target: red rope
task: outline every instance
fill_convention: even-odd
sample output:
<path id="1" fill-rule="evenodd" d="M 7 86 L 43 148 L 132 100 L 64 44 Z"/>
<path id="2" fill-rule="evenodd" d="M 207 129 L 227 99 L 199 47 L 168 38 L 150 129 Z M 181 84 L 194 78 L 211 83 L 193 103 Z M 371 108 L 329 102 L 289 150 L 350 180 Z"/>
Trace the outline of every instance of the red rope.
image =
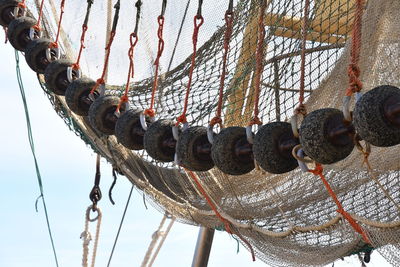
<path id="1" fill-rule="evenodd" d="M 250 126 L 257 124 L 257 125 L 261 125 L 262 123 L 259 117 L 259 104 L 260 92 L 261 78 L 263 70 L 264 50 L 265 29 L 264 24 L 264 17 L 267 1 L 262 0 L 262 4 L 259 11 L 258 32 L 258 40 L 256 54 L 256 69 L 255 73 L 254 102 L 254 117 L 250 120 L 249 125 Z"/>
<path id="2" fill-rule="evenodd" d="M 60 16 L 58 26 L 56 37 L 55 41 L 50 44 L 49 47 L 50 48 L 58 48 L 58 43 L 61 27 L 61 25 L 63 17 L 64 12 L 65 0 L 62 0 L 60 6 Z"/>
<path id="3" fill-rule="evenodd" d="M 37 21 L 37 23 L 33 26 L 33 30 L 34 29 L 37 31 L 41 31 L 40 25 L 42 16 L 43 14 L 44 0 L 42 0 L 41 3 L 39 11 L 39 15 Z"/>
<path id="4" fill-rule="evenodd" d="M 349 86 L 346 91 L 346 96 L 350 96 L 354 93 L 362 91 L 363 85 L 359 78 L 361 73 L 359 65 L 361 47 L 362 27 L 362 20 L 364 5 L 364 0 L 356 0 L 356 9 L 354 17 L 353 29 L 352 36 L 352 40 L 350 56 L 350 63 L 348 69 L 349 82 Z"/>
<path id="5" fill-rule="evenodd" d="M 231 228 L 231 223 L 227 220 L 219 213 L 217 208 L 216 206 L 208 195 L 203 187 L 199 181 L 199 180 L 196 174 L 189 170 L 185 169 L 185 170 L 193 180 L 197 186 L 200 192 L 206 200 L 208 204 L 214 212 L 217 217 L 224 225 L 227 232 L 232 235 L 233 233 L 232 229 Z M 245 239 L 244 239 L 242 235 L 238 233 L 234 233 L 249 247 L 252 257 L 253 261 L 255 261 L 255 254 L 253 248 L 249 242 Z"/>
<path id="6" fill-rule="evenodd" d="M 128 52 L 128 55 L 130 62 L 128 74 L 127 81 L 124 94 L 120 99 L 120 101 L 117 107 L 116 112 L 119 112 L 121 105 L 128 102 L 128 94 L 130 82 L 131 77 L 132 78 L 134 78 L 134 62 L 133 58 L 134 54 L 134 49 L 138 41 L 138 37 L 136 33 L 132 33 L 130 36 L 130 48 Z"/>
<path id="7" fill-rule="evenodd" d="M 154 82 L 153 83 L 150 107 L 144 111 L 144 114 L 150 117 L 154 117 L 155 115 L 154 105 L 155 103 L 155 95 L 158 85 L 158 81 L 159 77 L 158 77 L 160 61 L 164 48 L 163 32 L 164 24 L 164 16 L 160 15 L 157 20 L 159 25 L 157 33 L 159 42 L 158 43 L 158 47 L 157 56 L 154 64 L 155 66 Z"/>
<path id="8" fill-rule="evenodd" d="M 355 231 L 359 233 L 363 238 L 366 243 L 371 244 L 371 242 L 363 229 L 354 219 L 350 214 L 345 211 L 341 203 L 327 181 L 323 173 L 323 168 L 321 164 L 316 164 L 316 168 L 314 170 L 310 170 L 309 172 L 320 177 L 326 188 L 331 197 L 334 201 L 338 208 L 337 212 L 343 215 L 344 218 L 348 221 Z"/>
<path id="9" fill-rule="evenodd" d="M 84 43 L 85 39 L 86 31 L 88 30 L 88 26 L 86 25 L 82 25 L 82 32 L 80 42 L 80 47 L 76 63 L 72 64 L 72 66 L 71 66 L 73 70 L 79 70 L 80 68 L 80 64 L 79 66 L 81 56 L 84 48 L 86 48 Z"/>
<path id="10" fill-rule="evenodd" d="M 18 3 L 18 7 L 22 9 L 26 9 L 26 6 L 25 1 L 27 0 L 22 0 L 22 1 Z"/>
<path id="11" fill-rule="evenodd" d="M 194 72 L 195 62 L 196 58 L 197 50 L 198 35 L 200 27 L 202 26 L 204 22 L 204 18 L 200 15 L 196 15 L 195 17 L 194 15 L 194 29 L 192 38 L 193 48 L 193 53 L 191 59 L 191 64 L 189 72 L 189 78 L 185 97 L 183 110 L 182 114 L 178 117 L 177 116 L 177 121 L 176 125 L 178 125 L 181 123 L 186 123 L 187 121 L 186 115 L 187 111 L 189 97 L 191 88 L 193 72 Z"/>
<path id="12" fill-rule="evenodd" d="M 233 28 L 233 25 L 234 15 L 232 11 L 227 11 L 225 14 L 226 29 L 224 37 L 224 48 L 223 61 L 221 77 L 220 79 L 219 96 L 216 114 L 214 118 L 210 120 L 210 126 L 214 126 L 215 124 L 219 124 L 221 128 L 223 127 L 222 122 L 222 108 L 223 102 L 224 88 L 227 69 L 227 60 L 229 49 L 230 42 Z"/>
<path id="13" fill-rule="evenodd" d="M 107 45 L 105 49 L 106 50 L 106 54 L 105 61 L 102 74 L 100 78 L 97 80 L 95 85 L 92 89 L 90 93 L 91 94 L 93 94 L 97 89 L 100 85 L 105 84 L 105 82 L 104 77 L 105 77 L 108 66 L 110 53 L 111 51 L 111 46 L 113 42 L 115 35 L 115 31 L 112 31 Z"/>

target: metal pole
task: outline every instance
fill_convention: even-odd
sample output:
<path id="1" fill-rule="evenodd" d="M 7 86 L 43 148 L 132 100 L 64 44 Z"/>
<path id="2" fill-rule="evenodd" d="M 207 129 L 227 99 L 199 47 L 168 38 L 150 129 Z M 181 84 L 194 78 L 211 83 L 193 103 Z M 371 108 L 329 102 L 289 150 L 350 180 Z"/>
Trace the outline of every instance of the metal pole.
<path id="1" fill-rule="evenodd" d="M 207 267 L 210 253 L 211 249 L 215 230 L 210 228 L 202 227 L 201 226 L 199 233 L 195 251 L 192 263 L 192 267 Z"/>

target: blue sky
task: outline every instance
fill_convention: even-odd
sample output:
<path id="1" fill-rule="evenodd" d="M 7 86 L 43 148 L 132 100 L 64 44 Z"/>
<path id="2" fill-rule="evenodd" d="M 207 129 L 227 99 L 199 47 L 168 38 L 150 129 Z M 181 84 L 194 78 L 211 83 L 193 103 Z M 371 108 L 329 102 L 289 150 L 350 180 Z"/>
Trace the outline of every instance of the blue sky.
<path id="1" fill-rule="evenodd" d="M 39 204 L 39 213 L 35 211 L 34 204 L 39 192 L 33 161 L 28 142 L 24 112 L 16 78 L 14 52 L 10 45 L 0 44 L 0 57 L 3 61 L 0 67 L 1 84 L 0 89 L 1 102 L 0 109 L 0 205 L 1 209 L 0 232 L 0 265 L 5 267 L 36 266 L 44 267 L 55 266 L 45 222 L 43 208 Z M 95 155 L 74 133 L 70 132 L 63 122 L 56 114 L 38 84 L 35 75 L 26 65 L 21 55 L 22 72 L 30 113 L 37 155 L 44 184 L 44 190 L 60 266 L 81 266 L 82 242 L 79 237 L 84 227 L 84 213 L 90 203 L 88 195 L 93 185 L 95 162 Z M 163 215 L 149 204 L 147 211 L 144 205 L 141 193 L 135 189 L 116 249 L 111 266 L 140 266 L 149 244 L 153 233 L 157 228 Z M 102 172 L 101 187 L 104 195 L 99 205 L 103 211 L 103 217 L 96 266 L 106 266 L 131 185 L 125 177 L 120 176 L 112 194 L 117 204 L 113 207 L 106 196 L 112 179 L 110 166 L 102 159 Z M 198 227 L 175 223 L 154 265 L 164 267 L 172 266 L 176 267 L 190 266 L 198 233 Z M 209 263 L 209 267 L 224 266 L 248 266 L 252 267 L 265 266 L 260 260 L 252 263 L 250 253 L 241 246 L 238 254 L 236 241 L 225 232 L 216 232 Z M 345 258 L 334 266 L 360 266 L 359 261 Z M 375 252 L 372 257 L 374 262 L 367 266 L 388 266 Z"/>

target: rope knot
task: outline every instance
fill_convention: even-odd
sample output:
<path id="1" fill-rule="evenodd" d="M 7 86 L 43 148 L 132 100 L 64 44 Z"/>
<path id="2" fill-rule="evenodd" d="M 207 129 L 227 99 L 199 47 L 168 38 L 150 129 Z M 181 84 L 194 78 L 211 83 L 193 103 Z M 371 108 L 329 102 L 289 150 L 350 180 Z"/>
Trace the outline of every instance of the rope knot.
<path id="1" fill-rule="evenodd" d="M 106 47 L 105 46 L 105 50 L 110 50 L 112 44 L 116 33 L 114 32 L 116 31 L 112 31 L 110 34 L 109 42 L 108 43 Z"/>
<path id="2" fill-rule="evenodd" d="M 306 106 L 304 104 L 300 104 L 295 110 L 295 114 L 300 114 L 304 116 L 308 115 L 307 114 Z"/>
<path id="3" fill-rule="evenodd" d="M 80 68 L 80 65 L 77 63 L 75 63 L 71 65 L 71 68 L 76 71 L 77 70 L 81 69 Z"/>
<path id="4" fill-rule="evenodd" d="M 181 122 L 182 124 L 187 123 L 187 119 L 185 114 L 180 115 L 178 118 L 177 116 L 177 121 L 176 126 L 178 126 Z"/>
<path id="5" fill-rule="evenodd" d="M 143 113 L 145 115 L 153 118 L 153 116 L 154 118 L 156 113 L 154 109 L 145 109 Z"/>
<path id="6" fill-rule="evenodd" d="M 80 236 L 80 239 L 83 239 L 84 243 L 84 244 L 88 245 L 92 239 L 90 232 L 86 231 L 83 231 Z"/>
<path id="7" fill-rule="evenodd" d="M 217 117 L 212 118 L 209 125 L 212 127 L 217 124 L 219 124 L 222 128 L 222 121 L 221 117 L 215 116 Z"/>
<path id="8" fill-rule="evenodd" d="M 37 24 L 31 27 L 35 30 L 35 31 L 40 32 L 41 30 L 40 26 Z"/>
<path id="9" fill-rule="evenodd" d="M 260 120 L 258 116 L 256 116 L 252 118 L 249 123 L 249 126 L 258 125 L 262 125 L 262 121 Z"/>
<path id="10" fill-rule="evenodd" d="M 49 48 L 51 49 L 54 48 L 58 48 L 59 47 L 57 42 L 52 42 L 49 44 Z"/>
<path id="11" fill-rule="evenodd" d="M 129 99 L 127 95 L 124 94 L 120 99 L 121 105 L 123 103 L 127 103 Z"/>
<path id="12" fill-rule="evenodd" d="M 317 163 L 315 169 L 313 170 L 309 170 L 309 172 L 315 175 L 322 175 L 323 173 L 323 166 L 321 164 Z"/>
<path id="13" fill-rule="evenodd" d="M 25 2 L 19 2 L 17 6 L 19 7 L 17 8 L 25 9 L 26 7 L 26 6 Z"/>
<path id="14" fill-rule="evenodd" d="M 346 95 L 349 96 L 350 96 L 353 94 L 361 91 L 363 87 L 363 85 L 359 78 L 361 73 L 360 67 L 358 65 L 354 64 L 350 64 L 348 68 L 349 86 L 346 91 Z"/>
<path id="15" fill-rule="evenodd" d="M 97 79 L 96 83 L 98 84 L 96 85 L 100 85 L 105 84 L 105 82 L 104 78 L 99 78 L 100 79 Z"/>

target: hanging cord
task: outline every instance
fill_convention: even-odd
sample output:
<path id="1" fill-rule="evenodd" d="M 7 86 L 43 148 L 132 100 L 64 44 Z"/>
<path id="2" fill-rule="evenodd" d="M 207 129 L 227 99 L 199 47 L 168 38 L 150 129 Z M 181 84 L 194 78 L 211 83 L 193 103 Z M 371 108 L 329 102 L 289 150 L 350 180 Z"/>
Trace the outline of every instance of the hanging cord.
<path id="1" fill-rule="evenodd" d="M 186 21 L 186 17 L 188 12 L 188 10 L 191 0 L 188 0 L 186 4 L 186 5 L 182 19 L 180 23 L 180 25 L 176 39 L 174 43 L 174 48 L 173 48 L 166 73 L 166 75 L 168 74 L 171 69 L 172 65 L 175 55 L 176 51 L 181 35 L 183 28 L 184 22 Z M 165 88 L 161 87 L 159 91 L 158 97 L 158 101 L 157 103 L 162 110 L 163 108 L 163 104 L 162 100 L 163 96 L 163 92 Z M 166 77 L 160 77 L 161 80 L 165 78 Z M 145 121 L 143 115 L 143 125 Z M 144 129 L 147 128 L 147 124 L 144 128 Z M 141 122 L 142 124 L 142 119 Z"/>
<path id="2" fill-rule="evenodd" d="M 116 236 L 114 242 L 109 259 L 107 265 L 107 267 L 109 267 L 110 266 L 113 255 L 117 242 L 119 238 L 120 232 L 122 228 L 122 224 L 123 225 L 127 210 L 128 207 L 130 202 L 134 186 L 132 184 L 129 194 L 125 207 L 120 223 Z"/>
<path id="3" fill-rule="evenodd" d="M 43 205 L 46 221 L 48 232 L 50 238 L 53 254 L 55 261 L 56 266 L 58 267 L 59 265 L 52 232 L 45 199 L 44 194 L 43 184 L 39 167 L 38 162 L 36 156 L 34 142 L 29 113 L 22 77 L 19 65 L 19 55 L 17 50 L 15 50 L 16 69 L 16 73 L 21 95 L 24 107 L 28 134 L 28 138 L 31 150 L 33 156 L 34 162 L 40 194 L 36 201 L 35 206 L 37 212 L 38 210 L 37 205 L 39 200 L 41 199 Z"/>
<path id="4" fill-rule="evenodd" d="M 183 110 L 182 114 L 178 117 L 177 118 L 176 126 L 177 126 L 181 123 L 183 124 L 187 124 L 187 120 L 186 116 L 188 104 L 189 97 L 191 88 L 192 78 L 194 70 L 197 51 L 197 46 L 199 29 L 203 25 L 204 21 L 204 19 L 202 15 L 202 7 L 203 1 L 199 0 L 198 10 L 196 15 L 194 17 L 194 29 L 192 37 L 193 48 L 193 52 L 191 60 L 191 64 L 189 72 L 189 78 L 185 97 Z"/>
<path id="5" fill-rule="evenodd" d="M 153 264 L 157 257 L 159 252 L 161 249 L 175 221 L 175 219 L 173 216 L 172 218 L 166 213 L 163 217 L 158 228 L 153 234 L 151 243 L 150 243 L 147 251 L 142 262 L 141 267 L 149 267 L 153 266 Z M 165 231 L 162 231 L 164 224 L 169 217 L 171 220 L 167 227 Z"/>
<path id="6" fill-rule="evenodd" d="M 196 15 L 194 17 L 194 29 L 192 39 L 193 47 L 193 51 L 191 60 L 191 64 L 189 72 L 189 78 L 185 97 L 183 110 L 182 114 L 178 117 L 177 118 L 176 126 L 178 126 L 180 123 L 185 124 L 187 123 L 186 113 L 187 113 L 188 102 L 191 88 L 193 72 L 194 72 L 195 63 L 197 51 L 198 34 L 200 28 L 204 22 L 204 18 L 202 16 L 202 7 L 203 1 L 199 0 L 198 10 Z"/>
<path id="7" fill-rule="evenodd" d="M 352 36 L 351 48 L 350 53 L 350 62 L 348 68 L 349 85 L 346 90 L 345 95 L 343 99 L 343 111 L 344 117 L 346 121 L 351 122 L 352 120 L 352 116 L 350 110 L 350 103 L 352 95 L 356 93 L 356 102 L 361 96 L 360 92 L 362 89 L 363 85 L 360 79 L 361 71 L 359 65 L 361 47 L 362 25 L 362 19 L 364 8 L 364 0 L 356 0 L 356 9 L 354 17 Z"/>
<path id="8" fill-rule="evenodd" d="M 170 222 L 166 230 L 166 231 L 163 232 L 161 239 L 152 257 L 148 266 L 151 267 L 156 259 L 170 231 L 175 221 L 175 219 L 176 218 L 172 217 Z"/>
<path id="9" fill-rule="evenodd" d="M 317 176 L 319 176 L 331 197 L 334 201 L 338 208 L 337 211 L 339 213 L 346 219 L 355 231 L 361 235 L 363 239 L 366 243 L 371 244 L 371 242 L 365 231 L 363 229 L 354 219 L 350 214 L 345 211 L 341 203 L 327 181 L 323 173 L 323 169 L 322 165 L 317 163 L 315 169 L 313 170 L 309 170 L 309 172 Z"/>
<path id="10" fill-rule="evenodd" d="M 306 55 L 306 51 L 307 33 L 308 29 L 309 13 L 310 2 L 309 0 L 305 0 L 304 13 L 302 21 L 302 34 L 301 55 L 300 80 L 299 99 L 299 104 L 295 111 L 296 114 L 302 114 L 304 117 L 307 113 L 306 108 L 304 104 L 305 81 L 305 75 Z"/>
<path id="11" fill-rule="evenodd" d="M 199 179 L 195 173 L 191 171 L 184 168 L 186 172 L 192 179 L 195 183 L 198 188 L 198 189 L 205 199 L 210 207 L 214 212 L 217 218 L 224 224 L 225 230 L 228 233 L 232 235 L 235 234 L 247 245 L 250 251 L 252 256 L 252 260 L 255 261 L 255 255 L 254 250 L 251 244 L 238 232 L 233 232 L 231 226 L 232 226 L 230 222 L 223 217 L 219 212 L 217 207 L 206 192 L 199 180 Z"/>
<path id="12" fill-rule="evenodd" d="M 92 242 L 92 237 L 90 232 L 89 229 L 89 222 L 96 222 L 97 220 L 96 230 L 93 248 L 92 256 L 91 267 L 94 267 L 97 253 L 98 242 L 99 238 L 102 215 L 100 208 L 90 205 L 87 209 L 85 215 L 85 226 L 84 230 L 81 234 L 80 238 L 83 240 L 83 248 L 82 265 L 83 267 L 87 267 L 88 265 L 89 247 L 91 240 Z M 97 212 L 97 216 L 94 218 L 90 218 L 90 211 Z"/>
<path id="13" fill-rule="evenodd" d="M 223 58 L 222 67 L 222 71 L 220 79 L 219 94 L 218 103 L 215 117 L 211 119 L 208 127 L 212 129 L 217 123 L 222 129 L 223 127 L 222 114 L 222 110 L 224 91 L 225 82 L 227 69 L 227 60 L 230 46 L 230 42 L 232 34 L 234 17 L 233 8 L 233 0 L 230 0 L 228 8 L 225 13 L 225 17 L 226 29 L 224 35 Z"/>
<path id="14" fill-rule="evenodd" d="M 46 56 L 49 61 L 53 60 L 52 59 L 50 48 L 56 51 L 56 56 L 55 54 L 56 59 L 59 59 L 60 57 L 60 53 L 59 44 L 58 44 L 62 21 L 64 13 L 65 1 L 66 0 L 62 0 L 60 6 L 60 14 L 58 26 L 55 41 L 49 44 L 49 49 L 46 50 Z"/>
<path id="15" fill-rule="evenodd" d="M 263 64 L 264 56 L 264 41 L 266 32 L 265 31 L 264 21 L 265 13 L 266 6 L 268 1 L 262 0 L 260 7 L 259 13 L 258 30 L 258 40 L 256 54 L 256 65 L 255 76 L 254 99 L 255 97 L 254 106 L 254 114 L 253 118 L 249 122 L 248 126 L 261 125 L 262 123 L 259 117 L 259 104 L 260 92 L 261 80 L 263 71 L 264 63 Z"/>
<path id="16" fill-rule="evenodd" d="M 186 117 L 191 87 L 193 74 L 196 61 L 197 47 L 199 29 L 203 25 L 204 21 L 202 14 L 202 7 L 203 1 L 199 0 L 199 4 L 197 13 L 194 17 L 194 28 L 192 38 L 193 47 L 193 51 L 191 59 L 191 63 L 189 71 L 189 77 L 188 82 L 186 88 L 186 92 L 184 102 L 183 110 L 181 115 L 176 118 L 176 122 L 172 129 L 172 133 L 175 140 L 178 141 L 179 137 L 179 124 L 183 123 L 183 130 L 187 129 L 188 127 L 187 117 Z M 177 153 L 175 153 L 174 158 L 175 163 L 178 165 L 181 163 Z"/>
<path id="17" fill-rule="evenodd" d="M 356 10 L 354 16 L 351 47 L 350 54 L 350 62 L 348 68 L 349 85 L 346 90 L 345 95 L 343 99 L 343 111 L 344 117 L 346 121 L 351 122 L 352 120 L 352 115 L 350 111 L 350 104 L 352 95 L 356 93 L 356 103 L 361 96 L 360 90 L 361 92 L 363 85 L 360 79 L 361 71 L 359 65 L 360 56 L 361 48 L 362 26 L 362 18 L 364 10 L 364 0 L 356 0 Z"/>
<path id="18" fill-rule="evenodd" d="M 118 105 L 116 110 L 116 114 L 119 114 L 121 106 L 124 104 L 128 103 L 128 94 L 130 83 L 130 79 L 135 77 L 134 76 L 134 49 L 138 41 L 138 26 L 140 21 L 140 17 L 142 1 L 138 0 L 135 5 L 136 9 L 137 9 L 135 27 L 133 33 L 131 33 L 130 38 L 130 47 L 128 53 L 129 60 L 130 62 L 127 80 L 124 93 L 121 97 Z"/>
<path id="19" fill-rule="evenodd" d="M 85 39 L 86 33 L 88 29 L 88 24 L 92 5 L 93 5 L 94 0 L 87 0 L 87 8 L 85 17 L 84 21 L 82 25 L 82 31 L 80 41 L 80 47 L 77 58 L 76 63 L 72 64 L 70 68 L 68 68 L 68 78 L 71 83 L 73 79 L 72 74 L 72 70 L 77 71 L 80 73 L 80 61 L 83 50 L 83 49 L 87 48 L 85 46 Z"/>
<path id="20" fill-rule="evenodd" d="M 352 94 L 359 92 L 362 90 L 363 85 L 359 78 L 360 78 L 360 69 L 359 64 L 361 47 L 362 25 L 362 19 L 364 7 L 364 0 L 356 0 L 356 11 L 355 11 L 353 27 L 351 48 L 350 57 L 350 63 L 348 69 L 349 82 L 349 86 L 346 91 L 346 96 L 352 96 Z"/>
<path id="21" fill-rule="evenodd" d="M 307 110 L 304 104 L 305 96 L 304 98 L 305 88 L 305 76 L 306 54 L 307 35 L 309 19 L 310 0 L 305 0 L 304 11 L 302 22 L 302 33 L 301 52 L 300 75 L 299 102 L 298 106 L 294 109 L 294 114 L 291 119 L 291 123 L 293 134 L 297 139 L 299 137 L 298 126 L 298 115 L 302 115 L 303 117 L 307 115 Z"/>
<path id="22" fill-rule="evenodd" d="M 150 106 L 149 108 L 144 110 L 143 114 L 152 118 L 155 116 L 154 103 L 155 105 L 155 94 L 158 86 L 160 58 L 161 58 L 164 48 L 163 32 L 164 24 L 164 18 L 167 2 L 167 0 L 163 0 L 161 13 L 158 17 L 157 19 L 159 27 L 158 28 L 157 34 L 158 38 L 158 49 L 156 59 L 154 64 L 155 66 L 155 71 L 151 98 L 150 102 Z M 143 122 L 141 126 L 144 126 Z"/>
<path id="23" fill-rule="evenodd" d="M 105 48 L 106 52 L 106 55 L 102 73 L 101 77 L 96 81 L 96 83 L 92 89 L 89 95 L 93 95 L 93 93 L 100 87 L 98 86 L 102 86 L 101 93 L 104 94 L 104 89 L 105 81 L 104 79 L 107 71 L 111 49 L 112 44 L 116 33 L 116 30 L 119 18 L 120 6 L 120 0 L 118 0 L 114 7 L 115 8 L 115 12 L 113 20 L 113 23 L 109 38 L 108 43 Z"/>
<path id="24" fill-rule="evenodd" d="M 166 214 L 165 214 L 162 219 L 157 230 L 152 234 L 152 239 L 151 243 L 150 243 L 146 253 L 142 262 L 141 267 L 145 267 L 147 266 L 154 248 L 160 236 L 159 232 L 160 233 L 163 226 L 167 218 Z"/>

